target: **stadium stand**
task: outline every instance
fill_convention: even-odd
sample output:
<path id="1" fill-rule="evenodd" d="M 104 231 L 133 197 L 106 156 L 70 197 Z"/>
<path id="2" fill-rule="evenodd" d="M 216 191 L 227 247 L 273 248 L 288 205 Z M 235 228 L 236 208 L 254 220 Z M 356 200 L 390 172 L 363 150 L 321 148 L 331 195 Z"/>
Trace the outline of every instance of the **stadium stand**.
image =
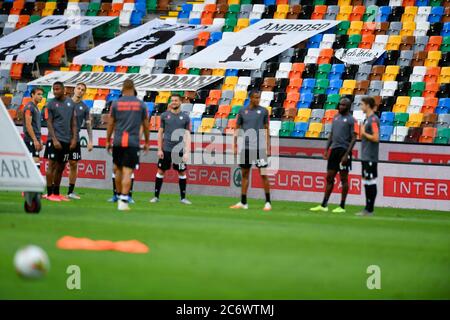
<path id="1" fill-rule="evenodd" d="M 300 138 L 326 138 L 340 97 L 347 96 L 352 100 L 352 110 L 359 123 L 365 119 L 359 109 L 359 101 L 363 95 L 373 96 L 377 102 L 381 125 L 381 140 L 386 141 L 449 144 L 450 96 L 450 1 L 446 0 L 258 0 L 213 0 L 179 3 L 162 0 L 100 0 L 60 1 L 6 0 L 0 3 L 0 34 L 5 35 L 49 15 L 113 16 L 117 19 L 65 43 L 39 56 L 34 64 L 0 62 L 0 80 L 1 96 L 14 120 L 21 124 L 21 110 L 29 97 L 30 89 L 24 83 L 50 70 L 93 71 L 102 72 L 196 74 L 225 75 L 223 80 L 196 93 L 181 92 L 184 100 L 183 110 L 191 114 L 193 132 L 209 133 L 214 128 L 226 134 L 232 133 L 237 112 L 248 104 L 247 93 L 254 89 L 262 90 L 261 105 L 268 109 L 271 119 L 271 135 Z M 342 21 L 338 26 L 302 42 L 264 63 L 260 70 L 213 70 L 182 67 L 180 61 L 228 36 L 231 32 L 237 32 L 264 18 L 283 19 L 325 19 Z M 168 20 L 195 24 L 223 26 L 221 32 L 201 32 L 197 39 L 173 46 L 165 52 L 148 60 L 145 66 L 137 67 L 75 65 L 69 62 L 72 57 L 147 21 L 159 15 Z M 346 66 L 333 55 L 340 48 L 382 49 L 387 51 L 372 65 L 366 64 Z M 107 102 L 117 99 L 120 93 L 115 90 L 90 89 L 86 92 L 85 101 L 90 107 L 99 127 L 104 127 L 105 119 L 101 114 Z M 167 107 L 171 92 L 141 93 L 151 112 L 152 131 L 159 127 L 159 116 Z M 49 98 L 50 87 L 45 87 L 45 99 Z"/>

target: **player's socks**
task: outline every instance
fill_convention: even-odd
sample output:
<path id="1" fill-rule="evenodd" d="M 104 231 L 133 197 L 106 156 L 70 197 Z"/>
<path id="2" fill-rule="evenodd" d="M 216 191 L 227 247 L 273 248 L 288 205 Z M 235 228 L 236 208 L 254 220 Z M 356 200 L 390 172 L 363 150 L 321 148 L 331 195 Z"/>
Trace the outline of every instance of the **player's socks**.
<path id="1" fill-rule="evenodd" d="M 47 186 L 47 197 L 52 195 L 53 193 L 53 186 Z"/>
<path id="2" fill-rule="evenodd" d="M 247 195 L 245 194 L 241 194 L 241 203 L 244 205 L 248 204 L 247 203 Z"/>
<path id="3" fill-rule="evenodd" d="M 115 175 L 116 174 L 112 173 L 112 178 L 113 194 L 114 196 L 118 196 L 117 193 L 115 181 Z"/>
<path id="4" fill-rule="evenodd" d="M 180 195 L 181 199 L 185 199 L 186 198 L 186 194 L 187 178 L 186 176 L 180 176 L 179 179 L 179 183 Z"/>
<path id="5" fill-rule="evenodd" d="M 134 181 L 134 175 L 133 173 L 131 180 L 130 190 L 129 193 L 129 197 L 132 198 L 133 189 Z"/>
<path id="6" fill-rule="evenodd" d="M 345 200 L 341 200 L 340 205 L 341 208 L 344 209 L 345 209 Z"/>
<path id="7" fill-rule="evenodd" d="M 266 203 L 271 203 L 270 193 L 265 193 Z"/>
<path id="8" fill-rule="evenodd" d="M 129 201 L 129 195 L 127 194 L 121 194 L 119 197 L 119 199 L 123 202 L 128 203 Z"/>
<path id="9" fill-rule="evenodd" d="M 75 184 L 69 184 L 68 193 L 68 194 L 72 194 L 74 192 Z"/>
<path id="10" fill-rule="evenodd" d="M 161 189 L 163 184 L 163 180 L 164 176 L 163 176 L 158 173 L 156 174 L 155 189 L 155 197 L 158 198 L 159 198 Z"/>
<path id="11" fill-rule="evenodd" d="M 325 208 L 326 207 L 328 206 L 328 199 L 324 198 L 322 202 L 321 206 Z"/>
<path id="12" fill-rule="evenodd" d="M 58 186 L 54 185 L 53 188 L 53 194 L 59 196 L 60 194 L 60 186 Z"/>
<path id="13" fill-rule="evenodd" d="M 377 193 L 377 188 L 376 184 L 373 184 L 369 185 L 365 185 L 366 201 L 366 207 L 365 209 L 370 213 L 372 213 L 374 210 L 374 205 Z"/>

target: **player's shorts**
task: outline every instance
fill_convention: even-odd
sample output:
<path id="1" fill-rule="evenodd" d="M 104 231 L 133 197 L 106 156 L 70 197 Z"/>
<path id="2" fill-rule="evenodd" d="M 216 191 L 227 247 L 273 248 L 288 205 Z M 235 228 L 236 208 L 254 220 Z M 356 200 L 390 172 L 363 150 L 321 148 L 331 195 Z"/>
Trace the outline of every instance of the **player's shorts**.
<path id="1" fill-rule="evenodd" d="M 377 169 L 377 162 L 367 161 L 362 161 L 362 178 L 366 180 L 372 180 L 376 178 L 377 178 L 378 174 Z"/>
<path id="2" fill-rule="evenodd" d="M 27 148 L 32 156 L 32 157 L 37 158 L 39 158 L 39 151 L 37 151 L 33 142 L 34 141 L 28 140 L 24 140 L 24 142 L 27 147 Z"/>
<path id="3" fill-rule="evenodd" d="M 45 158 L 61 163 L 66 163 L 69 159 L 70 148 L 70 144 L 69 143 L 61 142 L 60 143 L 62 147 L 59 151 L 54 147 L 53 142 L 50 138 L 47 141 L 45 150 L 44 155 Z"/>
<path id="4" fill-rule="evenodd" d="M 241 154 L 239 157 L 239 162 L 240 162 L 239 166 L 244 169 L 248 169 L 252 167 L 253 164 L 255 164 L 257 168 L 267 168 L 268 166 L 268 162 L 267 157 L 260 154 L 259 150 L 253 150 L 251 151 L 247 149 L 244 150 L 243 159 Z"/>
<path id="5" fill-rule="evenodd" d="M 168 151 L 163 151 L 164 155 L 163 159 L 159 159 L 158 162 L 158 168 L 164 171 L 169 170 L 172 165 L 173 169 L 179 172 L 183 172 L 183 171 L 187 170 L 187 164 L 181 160 L 182 161 L 172 161 L 172 152 Z M 179 159 L 182 159 L 184 153 L 180 152 L 179 155 Z"/>
<path id="6" fill-rule="evenodd" d="M 71 160 L 78 161 L 82 159 L 81 156 L 81 149 L 80 142 L 77 142 L 77 144 L 74 150 L 70 150 L 69 160 Z"/>
<path id="7" fill-rule="evenodd" d="M 351 153 L 349 154 L 347 163 L 343 166 L 341 163 L 343 157 L 347 150 L 343 148 L 334 148 L 336 149 L 332 149 L 328 160 L 327 166 L 327 170 L 340 171 L 338 172 L 342 171 L 347 172 L 351 170 L 352 164 L 352 157 Z"/>
<path id="8" fill-rule="evenodd" d="M 138 147 L 118 147 L 114 146 L 113 149 L 112 156 L 113 154 L 113 162 L 116 166 L 121 167 L 125 167 L 134 169 L 139 164 L 140 148 Z"/>

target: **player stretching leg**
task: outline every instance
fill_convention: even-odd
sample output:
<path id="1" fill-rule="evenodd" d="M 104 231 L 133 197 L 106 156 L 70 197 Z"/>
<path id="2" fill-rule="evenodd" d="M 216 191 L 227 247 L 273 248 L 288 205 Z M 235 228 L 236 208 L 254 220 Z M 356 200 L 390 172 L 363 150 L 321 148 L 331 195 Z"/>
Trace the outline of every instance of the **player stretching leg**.
<path id="1" fill-rule="evenodd" d="M 265 205 L 263 210 L 267 211 L 271 211 L 270 187 L 267 175 L 266 169 L 268 165 L 267 157 L 270 156 L 270 147 L 269 116 L 266 108 L 259 106 L 260 98 L 260 93 L 255 91 L 250 93 L 250 104 L 248 108 L 241 108 L 237 116 L 236 127 L 234 138 L 233 151 L 236 156 L 238 152 L 237 142 L 239 133 L 242 130 L 244 134 L 244 150 L 239 150 L 239 154 L 243 151 L 244 159 L 240 162 L 240 166 L 242 174 L 241 201 L 229 208 L 235 209 L 248 209 L 247 198 L 247 194 L 249 182 L 250 170 L 254 161 L 262 179 L 265 193 Z M 260 136 L 265 140 L 260 142 Z M 260 135 L 263 130 L 264 134 Z"/>
<path id="2" fill-rule="evenodd" d="M 70 151 L 69 160 L 69 165 L 70 169 L 69 178 L 68 198 L 77 200 L 81 198 L 73 192 L 74 191 L 78 170 L 78 161 L 81 160 L 81 155 L 80 136 L 79 134 L 84 121 L 87 129 L 89 142 L 87 148 L 90 153 L 93 149 L 92 128 L 90 116 L 89 109 L 86 104 L 82 100 L 83 96 L 86 91 L 86 86 L 83 82 L 76 85 L 72 99 L 74 107 L 77 123 L 77 144 L 75 149 Z"/>
<path id="3" fill-rule="evenodd" d="M 342 185 L 342 193 L 340 206 L 334 209 L 332 213 L 345 213 L 345 203 L 349 188 L 348 181 L 348 174 L 351 169 L 352 150 L 356 141 L 355 125 L 357 125 L 353 117 L 350 113 L 351 101 L 347 98 L 341 98 L 339 105 L 339 112 L 334 118 L 331 131 L 324 154 L 324 159 L 328 160 L 326 181 L 327 181 L 325 194 L 321 205 L 309 209 L 315 212 L 319 211 L 328 212 L 328 201 L 333 189 L 336 175 L 339 171 Z M 329 156 L 327 155 L 331 146 L 331 152 Z"/>
<path id="4" fill-rule="evenodd" d="M 154 203 L 159 202 L 159 198 L 165 173 L 172 165 L 174 170 L 178 171 L 181 203 L 189 205 L 192 203 L 186 197 L 187 178 L 185 173 L 187 169 L 186 163 L 189 157 L 191 144 L 190 125 L 190 117 L 180 110 L 182 96 L 175 94 L 171 96 L 170 109 L 161 115 L 161 125 L 158 134 L 158 169 L 155 182 L 155 196 L 149 202 Z"/>
<path id="5" fill-rule="evenodd" d="M 34 88 L 31 92 L 31 101 L 24 107 L 25 123 L 23 127 L 24 141 L 35 162 L 36 166 L 40 171 L 40 160 L 39 153 L 43 148 L 41 138 L 41 114 L 37 105 L 42 101 L 43 95 L 43 88 Z"/>
<path id="6" fill-rule="evenodd" d="M 362 173 L 362 181 L 364 185 L 366 198 L 366 205 L 363 211 L 356 214 L 360 216 L 371 216 L 374 212 L 374 206 L 377 193 L 377 165 L 379 157 L 379 128 L 380 124 L 379 119 L 374 113 L 375 105 L 375 100 L 371 97 L 363 97 L 361 107 L 362 111 L 366 113 L 366 120 L 364 124 L 361 128 L 361 138 L 362 136 L 361 147 Z"/>
<path id="7" fill-rule="evenodd" d="M 48 132 L 49 134 L 45 152 L 45 156 L 49 161 L 46 174 L 47 182 L 47 199 L 51 201 L 70 201 L 65 197 L 60 194 L 60 185 L 63 172 L 66 164 L 69 159 L 69 155 L 70 151 L 75 149 L 77 140 L 77 126 L 73 101 L 64 95 L 64 86 L 62 82 L 55 82 L 53 85 L 53 93 L 55 98 L 49 101 L 46 107 Z"/>
<path id="8" fill-rule="evenodd" d="M 135 89 L 134 84 L 132 80 L 128 79 L 123 82 L 122 97 L 112 103 L 110 117 L 107 132 L 107 136 L 106 147 L 109 153 L 111 150 L 111 136 L 114 131 L 114 140 L 112 149 L 115 177 L 116 191 L 119 195 L 118 206 L 119 211 L 129 210 L 129 193 L 131 185 L 131 177 L 134 169 L 139 162 L 140 147 L 139 146 L 139 129 L 142 124 L 145 138 L 144 152 L 147 152 L 149 147 L 149 125 L 147 111 L 147 106 L 139 99 L 134 95 Z"/>

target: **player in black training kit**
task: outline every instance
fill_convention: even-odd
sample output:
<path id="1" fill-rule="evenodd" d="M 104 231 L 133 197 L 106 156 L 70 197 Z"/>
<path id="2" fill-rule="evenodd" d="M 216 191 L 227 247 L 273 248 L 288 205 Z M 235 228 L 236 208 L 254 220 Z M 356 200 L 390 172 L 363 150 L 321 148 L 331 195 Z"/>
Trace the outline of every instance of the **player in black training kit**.
<path id="1" fill-rule="evenodd" d="M 149 202 L 154 203 L 159 202 L 159 198 L 165 172 L 172 166 L 174 170 L 178 171 L 180 193 L 181 203 L 189 205 L 192 203 L 186 197 L 187 176 L 186 175 L 187 166 L 186 164 L 189 158 L 191 142 L 190 127 L 190 120 L 189 115 L 180 111 L 181 101 L 181 97 L 176 94 L 172 94 L 169 106 L 170 109 L 161 115 L 161 125 L 158 132 L 158 171 L 156 175 L 155 186 L 155 196 Z"/>
<path id="2" fill-rule="evenodd" d="M 361 149 L 362 171 L 362 181 L 365 189 L 366 203 L 364 210 L 356 214 L 360 216 L 369 216 L 373 215 L 375 201 L 377 193 L 377 165 L 379 158 L 379 129 L 380 123 L 379 118 L 374 114 L 375 104 L 375 100 L 371 97 L 367 96 L 362 98 L 361 103 L 361 109 L 366 115 L 366 119 L 364 124 L 361 128 Z"/>
<path id="3" fill-rule="evenodd" d="M 348 180 L 348 174 L 351 169 L 352 154 L 352 150 L 356 141 L 356 135 L 355 131 L 356 121 L 350 113 L 351 101 L 347 98 L 341 98 L 339 105 L 339 112 L 334 118 L 331 131 L 324 154 L 324 159 L 328 159 L 326 181 L 327 181 L 325 194 L 321 205 L 309 209 L 315 212 L 319 211 L 328 212 L 328 201 L 333 189 L 336 175 L 339 171 L 342 187 L 341 204 L 331 212 L 336 213 L 345 213 L 345 203 L 349 187 Z M 328 156 L 330 147 L 332 149 Z"/>
<path id="4" fill-rule="evenodd" d="M 39 153 L 43 148 L 41 138 L 41 114 L 37 105 L 42 101 L 43 95 L 43 88 L 34 88 L 31 92 L 31 101 L 27 103 L 24 109 L 25 122 L 23 127 L 24 137 L 24 141 L 35 162 L 39 170 L 40 168 L 40 162 Z"/>

